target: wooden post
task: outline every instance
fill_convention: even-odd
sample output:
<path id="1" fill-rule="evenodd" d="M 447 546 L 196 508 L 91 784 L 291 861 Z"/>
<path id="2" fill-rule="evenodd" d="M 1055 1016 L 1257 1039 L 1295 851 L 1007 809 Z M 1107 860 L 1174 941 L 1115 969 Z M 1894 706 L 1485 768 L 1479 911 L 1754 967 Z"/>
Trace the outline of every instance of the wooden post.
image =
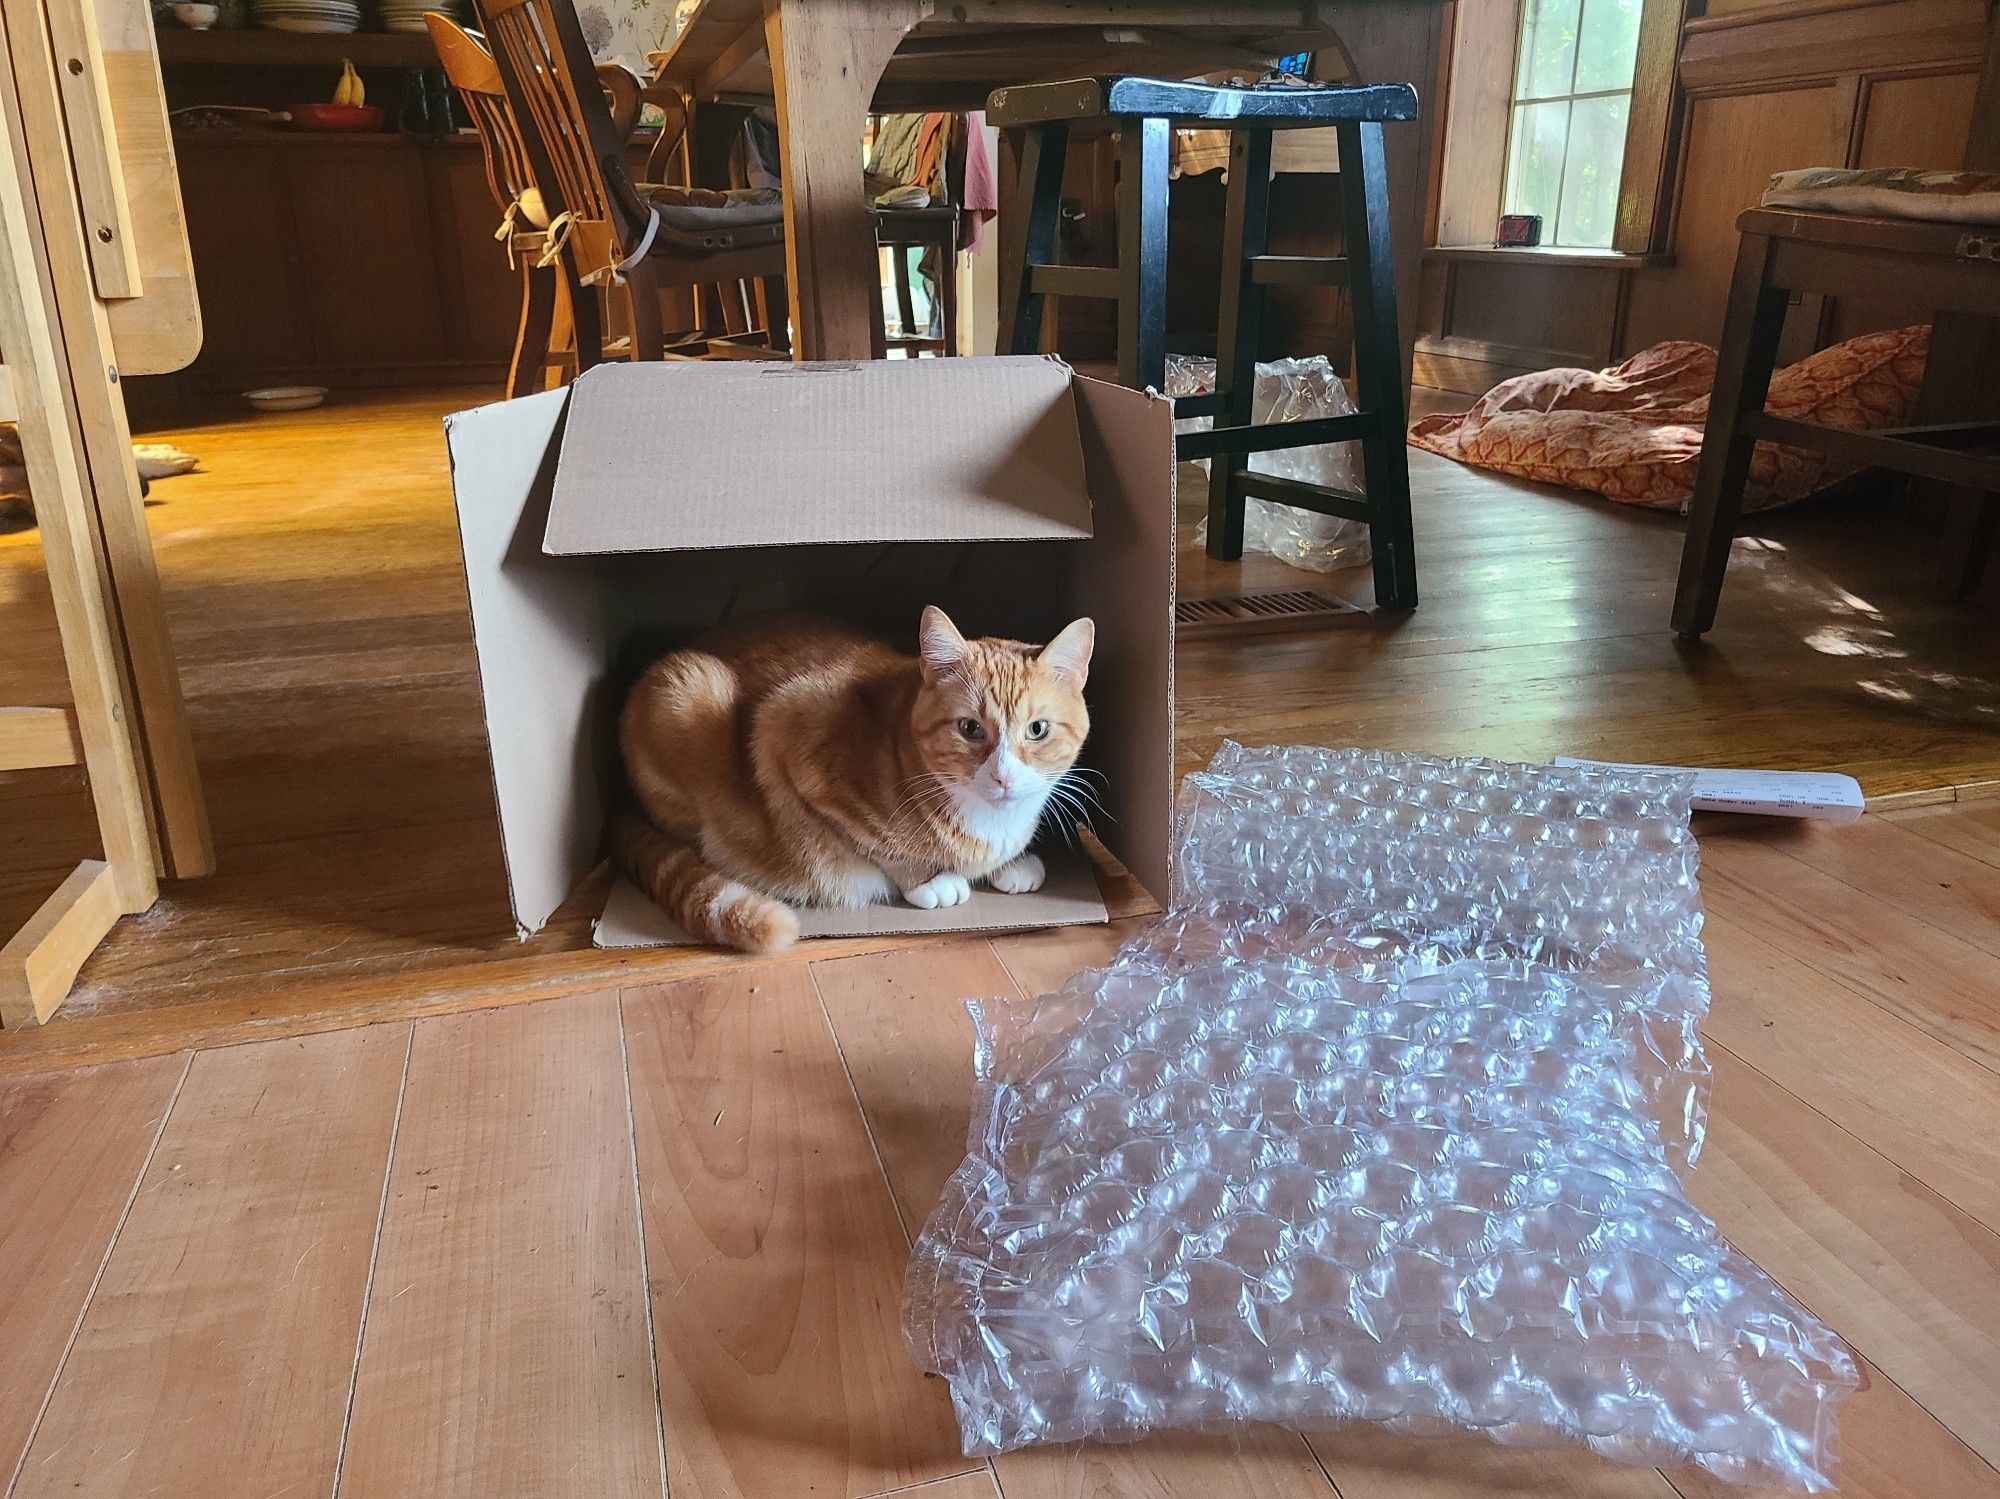
<path id="1" fill-rule="evenodd" d="M 67 119 L 45 13 L 95 4 L 96 0 L 0 0 L 0 89 L 10 137 L 9 154 L 25 217 L 7 216 L 8 227 L 31 246 L 36 274 L 25 283 L 48 329 L 58 401 L 44 409 L 64 416 L 62 440 L 76 468 L 83 504 L 80 536 L 109 614 L 111 667 L 125 700 L 116 730 L 127 738 L 146 793 L 142 805 L 153 867 L 186 877 L 213 871 L 212 844 L 131 443 L 112 325 L 85 238 L 86 209 L 71 171 L 73 158 L 96 158 L 117 147 Z M 78 174 L 89 180 L 124 183 L 121 163 L 110 159 Z M 157 73 L 143 79 L 125 69 L 109 81 L 158 88 Z M 140 297 L 112 304 L 142 312 L 146 298 Z M 75 18 L 65 33 L 89 30 Z"/>
<path id="2" fill-rule="evenodd" d="M 922 15 L 921 0 L 765 0 L 766 46 L 773 76 L 783 161 L 788 277 L 795 356 L 803 360 L 870 358 L 879 260 L 862 179 L 861 134 L 877 82 L 903 35 Z"/>
<path id="3" fill-rule="evenodd" d="M 71 155 L 74 132 L 67 129 L 40 14 L 16 0 L 0 0 L 0 226 L 0 345 L 72 696 L 72 706 L 0 709 L 0 769 L 84 764 L 105 857 L 83 861 L 0 952 L 0 1026 L 44 1021 L 61 1002 L 86 958 L 121 915 L 146 909 L 156 900 L 161 856 L 152 813 L 186 856 L 207 860 L 207 833 L 189 754 L 153 758 L 158 785 L 149 786 L 145 750 L 185 720 L 154 578 L 104 311 L 84 241 Z M 143 732 L 134 680 L 147 684 L 156 713 Z M 154 632 L 133 649 L 139 619 Z M 168 779 L 184 772 L 187 784 L 172 792 Z M 120 606 L 119 584 L 139 591 Z M 98 144 L 74 137 L 74 150 Z"/>

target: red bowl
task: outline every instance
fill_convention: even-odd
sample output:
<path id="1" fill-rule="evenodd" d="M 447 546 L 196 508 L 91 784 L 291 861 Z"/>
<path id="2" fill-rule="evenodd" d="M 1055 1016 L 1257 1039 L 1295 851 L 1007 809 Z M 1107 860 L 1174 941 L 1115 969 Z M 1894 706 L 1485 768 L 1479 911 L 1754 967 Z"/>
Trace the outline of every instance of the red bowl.
<path id="1" fill-rule="evenodd" d="M 384 109 L 374 105 L 350 105 L 327 103 L 289 105 L 288 111 L 293 127 L 300 130 L 331 132 L 369 132 L 380 129 L 384 118 Z"/>

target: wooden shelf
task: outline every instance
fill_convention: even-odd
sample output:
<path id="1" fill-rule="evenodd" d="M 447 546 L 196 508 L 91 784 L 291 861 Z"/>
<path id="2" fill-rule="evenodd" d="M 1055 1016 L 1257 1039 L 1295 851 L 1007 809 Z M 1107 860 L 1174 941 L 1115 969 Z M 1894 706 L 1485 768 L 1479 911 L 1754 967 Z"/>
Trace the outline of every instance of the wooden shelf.
<path id="1" fill-rule="evenodd" d="M 156 34 L 163 66 L 254 67 L 319 67 L 350 58 L 357 67 L 422 68 L 439 66 L 436 54 L 427 34 L 360 32 L 344 34 L 314 34 L 252 29 L 196 31 L 162 25 Z"/>

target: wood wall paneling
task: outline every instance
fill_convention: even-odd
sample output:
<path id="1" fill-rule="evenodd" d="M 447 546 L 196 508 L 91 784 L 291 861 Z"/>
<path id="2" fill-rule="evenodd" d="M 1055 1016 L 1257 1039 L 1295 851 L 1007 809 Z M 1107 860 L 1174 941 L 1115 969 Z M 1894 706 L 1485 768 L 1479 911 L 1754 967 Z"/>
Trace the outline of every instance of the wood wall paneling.
<path id="1" fill-rule="evenodd" d="M 226 366 L 308 363 L 312 359 L 313 329 L 307 306 L 305 279 L 292 214 L 289 178 L 280 155 L 260 149 L 223 141 L 202 141 L 197 149 L 181 148 L 179 157 L 182 191 L 201 304 L 204 339 L 199 365 Z"/>
<path id="2" fill-rule="evenodd" d="M 1980 76 L 1974 71 L 1882 78 L 1866 85 L 1856 136 L 1855 166 L 1956 169 L 1965 157 Z M 1834 339 L 1929 320 L 1930 309 L 1889 301 L 1846 299 L 1835 311 L 1829 331 Z"/>
<path id="3" fill-rule="evenodd" d="M 1839 162 L 1844 156 L 1849 120 L 1841 113 L 1842 91 L 1830 85 L 1696 98 L 1690 104 L 1674 244 L 1676 262 L 1673 268 L 1635 277 L 1622 345 L 1634 350 L 1665 339 L 1690 338 L 1713 342 L 1718 338 L 1737 245 L 1736 217 L 1756 200 L 1775 171 Z M 1799 358 L 1816 329 L 1817 306 L 1793 314 L 1784 348 L 1786 358 Z"/>
<path id="4" fill-rule="evenodd" d="M 1559 267 L 1516 273 L 1513 289 L 1550 305 L 1540 317 L 1486 286 L 1468 286 L 1470 266 L 1454 265 L 1423 295 L 1425 340 L 1419 362 L 1425 376 L 1454 389 L 1481 389 L 1526 363 L 1596 363 L 1594 349 L 1616 358 L 1670 337 L 1715 341 L 1736 247 L 1735 219 L 1761 192 L 1772 172 L 1813 165 L 1952 167 L 1961 164 L 1975 116 L 1979 73 L 1989 47 L 1991 21 L 1985 0 L 1711 0 L 1703 14 L 1683 23 L 1680 40 L 1681 120 L 1635 121 L 1635 129 L 1680 136 L 1678 156 L 1664 163 L 1675 195 L 1662 247 L 1674 255 L 1671 266 L 1623 270 L 1628 296 L 1605 298 L 1587 291 L 1585 270 Z M 1826 308 L 1816 297 L 1794 310 L 1782 355 L 1796 360 L 1820 342 L 1921 319 L 1925 310 L 1880 302 Z M 1467 144 L 1456 113 L 1440 176 L 1439 244 L 1484 242 L 1464 165 L 1486 150 L 1497 182 L 1501 147 L 1492 140 Z M 1491 79 L 1509 70 L 1492 55 L 1469 87 L 1468 17 L 1461 14 L 1457 69 L 1453 110 L 1491 108 Z M 1637 225 L 1620 224 L 1620 247 L 1637 249 Z M 1513 6 L 1494 4 L 1473 29 Z M 1626 167 L 1642 154 L 1636 136 Z M 1539 326 L 1539 344 L 1522 330 Z"/>

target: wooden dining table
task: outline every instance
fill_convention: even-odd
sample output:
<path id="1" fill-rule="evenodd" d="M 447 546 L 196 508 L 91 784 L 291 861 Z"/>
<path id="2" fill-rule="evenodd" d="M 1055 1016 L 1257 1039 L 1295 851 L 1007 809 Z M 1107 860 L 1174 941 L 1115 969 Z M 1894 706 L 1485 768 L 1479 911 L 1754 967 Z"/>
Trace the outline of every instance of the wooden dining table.
<path id="1" fill-rule="evenodd" d="M 1027 82 L 1112 73 L 1181 77 L 1227 68 L 1255 76 L 1279 56 L 1312 51 L 1321 78 L 1414 83 L 1423 96 L 1437 75 L 1446 0 L 701 0 L 667 49 L 653 56 L 657 80 L 680 90 L 692 102 L 775 103 L 784 183 L 793 349 L 799 359 L 866 359 L 871 351 L 871 300 L 878 295 L 876 250 L 863 187 L 860 141 L 870 112 L 979 109 L 992 89 Z M 1406 357 L 1412 339 L 1430 166 L 1431 130 L 1421 122 L 1391 128 L 1387 150 Z"/>

